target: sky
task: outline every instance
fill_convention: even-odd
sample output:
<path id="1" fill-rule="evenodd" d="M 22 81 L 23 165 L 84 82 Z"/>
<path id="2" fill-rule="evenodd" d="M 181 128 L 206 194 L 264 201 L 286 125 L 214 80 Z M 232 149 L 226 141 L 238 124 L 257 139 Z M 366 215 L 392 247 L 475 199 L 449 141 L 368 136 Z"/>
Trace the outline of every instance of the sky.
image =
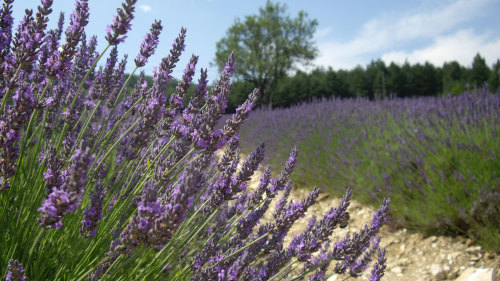
<path id="1" fill-rule="evenodd" d="M 444 62 L 456 60 L 462 65 L 470 66 L 475 55 L 479 52 L 490 66 L 500 58 L 500 0 L 434 0 L 410 1 L 390 0 L 368 1 L 354 0 L 350 1 L 336 0 L 291 0 L 281 2 L 287 4 L 289 16 L 295 17 L 300 10 L 307 12 L 310 19 L 317 19 L 318 25 L 314 36 L 319 53 L 312 65 L 320 67 L 337 69 L 352 69 L 358 65 L 365 66 L 372 61 L 380 59 L 388 63 L 393 62 L 401 64 L 407 61 L 412 64 L 429 62 L 441 67 Z M 227 31 L 237 18 L 243 20 L 245 16 L 258 14 L 259 8 L 265 6 L 267 0 L 138 0 L 132 27 L 124 44 L 119 45 L 120 55 L 129 54 L 128 72 L 134 68 L 133 58 L 138 54 L 140 44 L 155 19 L 162 20 L 163 28 L 158 49 L 143 69 L 149 75 L 169 51 L 172 43 L 182 27 L 187 28 L 186 49 L 173 74 L 178 79 L 192 54 L 199 55 L 198 67 L 208 68 L 208 77 L 212 82 L 217 78 L 219 73 L 214 61 L 217 41 L 224 37 Z M 86 31 L 87 35 L 97 35 L 100 51 L 106 46 L 105 31 L 121 2 L 117 0 L 89 0 L 90 18 Z M 75 3 L 71 0 L 54 0 L 53 11 L 50 17 L 49 28 L 55 27 L 61 10 L 66 13 L 66 27 Z M 40 1 L 28 0 L 14 0 L 13 14 L 16 24 L 23 17 L 25 8 L 36 8 Z"/>

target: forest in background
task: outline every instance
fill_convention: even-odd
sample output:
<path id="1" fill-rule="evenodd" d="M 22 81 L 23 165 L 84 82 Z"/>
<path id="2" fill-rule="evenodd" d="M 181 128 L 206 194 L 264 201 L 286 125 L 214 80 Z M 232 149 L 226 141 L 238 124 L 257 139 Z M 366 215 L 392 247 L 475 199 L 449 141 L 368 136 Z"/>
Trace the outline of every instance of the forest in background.
<path id="1" fill-rule="evenodd" d="M 473 88 L 483 87 L 486 82 L 493 93 L 499 90 L 500 82 L 499 76 L 500 66 L 500 59 L 490 67 L 481 55 L 477 53 L 470 67 L 463 66 L 455 61 L 445 63 L 440 67 L 430 63 L 420 64 L 411 64 L 407 62 L 402 65 L 397 64 L 393 62 L 388 65 L 382 60 L 373 61 L 365 67 L 359 66 L 350 70 L 340 70 L 316 68 L 308 73 L 299 70 L 294 74 L 281 79 L 272 95 L 273 108 L 284 108 L 304 102 L 309 102 L 316 99 L 334 97 L 350 98 L 355 97 L 366 97 L 371 99 L 387 97 L 411 97 L 444 95 L 448 94 L 455 95 L 463 93 L 468 87 Z M 234 80 L 232 92 L 229 97 L 227 113 L 233 112 L 239 104 L 243 103 L 254 87 L 251 83 L 241 80 Z M 173 93 L 178 82 L 175 78 L 168 87 L 167 95 Z M 128 86 L 131 91 L 138 77 L 136 74 L 131 80 Z M 185 98 L 186 102 L 192 94 L 194 87 L 193 85 Z M 152 85 L 152 76 L 146 76 L 147 85 Z"/>

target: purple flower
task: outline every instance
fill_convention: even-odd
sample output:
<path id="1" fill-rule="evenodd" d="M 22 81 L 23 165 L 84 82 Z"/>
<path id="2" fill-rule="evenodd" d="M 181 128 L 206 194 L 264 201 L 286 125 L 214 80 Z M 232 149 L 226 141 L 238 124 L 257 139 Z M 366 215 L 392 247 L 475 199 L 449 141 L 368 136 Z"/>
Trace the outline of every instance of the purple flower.
<path id="1" fill-rule="evenodd" d="M 89 95 L 92 99 L 97 100 L 103 100 L 107 98 L 113 90 L 113 80 L 114 76 L 115 66 L 117 62 L 118 53 L 118 49 L 115 45 L 112 49 L 107 59 L 106 64 L 104 68 L 100 68 L 96 76 L 94 83 L 89 91 Z"/>
<path id="2" fill-rule="evenodd" d="M 191 84 L 192 78 L 195 73 L 195 68 L 198 61 L 198 56 L 193 55 L 187 65 L 181 80 L 176 88 L 176 92 L 170 97 L 169 101 L 170 103 L 166 113 L 170 118 L 173 118 L 181 112 L 183 108 L 184 102 L 184 97 L 188 90 Z"/>
<path id="3" fill-rule="evenodd" d="M 44 201 L 42 205 L 38 210 L 41 214 L 40 218 L 37 219 L 40 225 L 45 228 L 60 228 L 62 225 L 62 220 L 65 214 L 73 212 L 78 208 L 84 191 L 83 189 L 86 185 L 87 179 L 87 172 L 94 159 L 94 157 L 90 155 L 90 149 L 77 148 L 71 159 L 71 163 L 67 171 L 67 174 L 60 188 L 53 188 L 48 196 Z"/>
<path id="4" fill-rule="evenodd" d="M 285 164 L 284 170 L 282 170 L 279 177 L 271 182 L 271 186 L 266 190 L 266 193 L 269 198 L 274 198 L 278 192 L 284 189 L 288 180 L 296 165 L 297 160 L 298 148 L 294 147 L 291 152 L 289 158 Z"/>
<path id="5" fill-rule="evenodd" d="M 24 268 L 23 267 L 17 260 L 12 259 L 8 261 L 10 262 L 9 263 L 5 281 L 26 281 L 25 272 Z"/>
<path id="6" fill-rule="evenodd" d="M 152 88 L 145 92 L 143 98 L 143 103 L 140 108 L 139 111 L 142 117 L 138 127 L 134 129 L 132 142 L 133 154 L 137 156 L 137 152 L 145 146 L 146 146 L 148 138 L 153 131 L 165 112 L 165 107 L 166 99 L 165 95 L 166 89 L 166 84 L 171 81 L 172 77 L 170 75 L 173 69 L 178 61 L 182 51 L 184 49 L 185 29 L 181 27 L 181 32 L 177 38 L 173 47 L 167 57 L 163 58 L 159 68 L 155 70 Z"/>
<path id="7" fill-rule="evenodd" d="M 20 138 L 22 130 L 29 120 L 30 116 L 36 105 L 34 100 L 32 87 L 22 83 L 13 96 L 14 106 L 5 107 L 7 109 L 0 117 L 0 178 L 0 190 L 8 189 L 10 186 L 7 180 L 15 174 L 17 167 L 16 161 L 18 157 L 19 149 L 17 142 Z"/>
<path id="8" fill-rule="evenodd" d="M 114 70 L 112 76 L 111 93 L 110 91 L 109 96 L 107 102 L 107 107 L 111 109 L 115 106 L 116 100 L 124 83 L 124 73 L 128 56 L 125 54 L 122 59 L 118 65 Z"/>
<path id="9" fill-rule="evenodd" d="M 89 15 L 89 11 L 88 0 L 77 0 L 75 3 L 75 11 L 70 16 L 70 24 L 65 31 L 66 43 L 60 47 L 60 50 L 56 50 L 53 54 L 47 61 L 45 64 L 48 70 L 47 76 L 53 79 L 63 79 L 67 74 L 67 72 L 71 65 L 71 61 L 77 52 L 77 46 L 83 37 L 85 28 L 88 23 Z"/>
<path id="10" fill-rule="evenodd" d="M 185 169 L 179 177 L 178 184 L 173 189 L 163 206 L 163 212 L 159 218 L 154 221 L 154 231 L 157 242 L 157 247 L 161 247 L 171 239 L 177 229 L 184 220 L 186 213 L 190 210 L 193 205 L 193 196 L 200 191 L 204 182 L 204 177 L 200 170 L 196 167 L 196 163 L 194 162 L 187 167 Z"/>
<path id="11" fill-rule="evenodd" d="M 4 58 L 10 51 L 10 46 L 12 38 L 12 27 L 13 23 L 12 10 L 12 4 L 14 0 L 5 0 L 1 10 L 0 11 L 0 62 L 3 62 Z"/>
<path id="12" fill-rule="evenodd" d="M 154 222 L 162 213 L 164 209 L 161 205 L 158 199 L 158 188 L 153 181 L 149 181 L 145 185 L 141 196 L 141 200 L 139 204 L 137 214 L 131 220 L 127 226 L 122 232 L 119 239 L 121 245 L 128 249 L 136 248 L 141 243 L 149 247 L 154 246 L 153 234 L 151 232 L 153 228 Z"/>
<path id="13" fill-rule="evenodd" d="M 385 253 L 385 249 L 379 249 L 378 252 L 377 261 L 374 265 L 369 278 L 369 281 L 379 281 L 384 275 L 384 273 L 386 268 L 385 261 L 386 263 Z"/>
<path id="14" fill-rule="evenodd" d="M 102 218 L 102 205 L 105 194 L 103 190 L 102 183 L 98 183 L 94 191 L 90 194 L 91 203 L 90 208 L 86 207 L 85 211 L 83 212 L 84 218 L 81 222 L 81 226 L 80 231 L 82 235 L 86 238 L 95 236 L 97 232 L 97 224 Z"/>
<path id="15" fill-rule="evenodd" d="M 17 65 L 22 64 L 26 68 L 32 64 L 37 60 L 37 56 L 41 46 L 44 41 L 43 39 L 45 35 L 45 30 L 48 20 L 48 16 L 52 11 L 51 7 L 52 3 L 52 0 L 42 1 L 42 6 L 38 6 L 38 11 L 34 19 L 32 15 L 33 11 L 28 9 L 25 10 L 25 17 L 21 21 L 17 29 L 17 33 L 15 35 L 13 44 L 15 52 L 16 61 Z"/>
<path id="16" fill-rule="evenodd" d="M 227 120 L 224 129 L 224 133 L 227 138 L 231 138 L 235 134 L 239 132 L 239 129 L 242 123 L 246 121 L 250 112 L 256 104 L 258 97 L 258 89 L 254 89 L 254 90 L 249 96 L 247 100 L 241 105 L 236 108 L 236 113 L 232 115 L 232 118 Z"/>
<path id="17" fill-rule="evenodd" d="M 308 260 L 312 253 L 316 252 L 321 247 L 324 242 L 328 240 L 334 229 L 340 224 L 340 227 L 346 227 L 349 216 L 347 209 L 350 203 L 350 197 L 353 191 L 349 188 L 343 197 L 338 207 L 332 208 L 324 214 L 320 222 L 316 224 L 316 218 L 311 219 L 307 228 L 301 234 L 294 236 L 290 244 L 289 249 L 299 260 L 304 261 Z"/>
<path id="18" fill-rule="evenodd" d="M 232 85 L 230 81 L 233 74 L 233 70 L 235 66 L 235 55 L 233 51 L 229 57 L 225 68 L 216 84 L 212 89 L 213 95 L 207 100 L 207 104 L 203 111 L 201 112 L 194 129 L 195 130 L 194 135 L 196 136 L 195 143 L 198 148 L 213 150 L 219 149 L 225 145 L 225 144 L 230 138 L 223 134 L 223 130 L 214 130 L 214 126 L 223 113 L 227 106 L 227 101 L 230 91 Z"/>
<path id="19" fill-rule="evenodd" d="M 112 24 L 107 27 L 107 31 L 106 40 L 112 45 L 116 45 L 124 41 L 126 38 L 125 34 L 132 28 L 130 23 L 134 17 L 133 12 L 134 14 L 136 0 L 125 0 L 125 3 L 122 3 L 122 8 L 117 9 L 117 14 L 113 19 Z"/>
<path id="20" fill-rule="evenodd" d="M 159 42 L 159 36 L 162 30 L 161 21 L 155 20 L 151 27 L 150 32 L 145 37 L 140 47 L 140 51 L 135 60 L 136 67 L 143 67 L 147 62 L 149 57 L 154 54 L 155 51 Z"/>
<path id="21" fill-rule="evenodd" d="M 372 246 L 369 251 L 367 251 L 363 257 L 359 258 L 358 259 L 357 261 L 353 263 L 351 267 L 350 266 L 349 274 L 354 277 L 360 277 L 363 271 L 364 272 L 365 271 L 371 261 L 373 256 L 379 249 L 380 237 L 374 237 L 372 242 Z"/>
<path id="22" fill-rule="evenodd" d="M 390 199 L 384 199 L 382 206 L 379 208 L 373 216 L 372 222 L 370 227 L 366 226 L 357 233 L 354 233 L 352 239 L 349 234 L 341 241 L 339 241 L 335 244 L 332 255 L 343 261 L 337 264 L 335 271 L 338 273 L 345 273 L 347 269 L 353 266 L 356 261 L 368 248 L 370 241 L 374 240 L 383 224 L 388 216 Z"/>
<path id="23" fill-rule="evenodd" d="M 64 179 L 62 172 L 62 168 L 64 163 L 56 156 L 57 150 L 53 147 L 49 147 L 46 156 L 47 171 L 44 174 L 44 179 L 47 183 L 46 192 L 47 190 L 47 196 L 51 192 L 53 188 L 60 188 Z"/>

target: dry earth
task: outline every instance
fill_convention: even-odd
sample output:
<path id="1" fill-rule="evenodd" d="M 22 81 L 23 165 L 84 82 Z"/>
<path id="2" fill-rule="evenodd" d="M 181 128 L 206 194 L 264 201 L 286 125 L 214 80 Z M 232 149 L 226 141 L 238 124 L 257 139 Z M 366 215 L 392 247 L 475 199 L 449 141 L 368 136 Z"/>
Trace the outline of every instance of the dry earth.
<path id="1" fill-rule="evenodd" d="M 500 280 L 500 255 L 483 251 L 480 246 L 474 245 L 471 240 L 459 237 L 449 237 L 435 236 L 425 237 L 419 233 L 411 233 L 405 229 L 391 230 L 385 225 L 381 231 L 381 246 L 386 248 L 387 269 L 383 280 L 409 280 L 422 281 L 432 280 L 485 281 Z M 354 233 L 370 222 L 375 209 L 353 200 L 348 210 L 351 218 L 348 227 L 334 230 L 334 241 L 341 239 L 349 232 Z M 321 194 L 317 203 L 313 205 L 304 218 L 295 223 L 284 243 L 289 243 L 292 237 L 306 227 L 308 219 L 314 214 L 319 217 L 327 210 L 338 205 L 340 198 L 334 198 L 325 194 Z M 308 191 L 304 189 L 293 189 L 289 199 L 295 200 L 305 198 Z M 259 170 L 252 178 L 249 187 L 254 189 L 258 184 L 261 174 Z M 346 277 L 332 276 L 327 281 L 344 280 Z M 367 280 L 369 276 L 369 270 L 359 279 Z M 269 211 L 265 216 L 266 221 L 273 218 Z M 355 192 L 352 198 L 356 198 Z"/>

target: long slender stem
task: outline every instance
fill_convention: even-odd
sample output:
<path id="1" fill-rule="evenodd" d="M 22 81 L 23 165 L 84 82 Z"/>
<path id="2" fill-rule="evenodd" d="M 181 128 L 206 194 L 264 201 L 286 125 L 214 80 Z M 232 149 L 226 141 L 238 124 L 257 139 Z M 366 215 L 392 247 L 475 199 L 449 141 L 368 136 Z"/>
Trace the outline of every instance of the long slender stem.
<path id="1" fill-rule="evenodd" d="M 110 117 L 104 120 L 104 124 L 101 129 L 99 133 L 98 137 L 92 150 L 94 150 L 94 147 L 98 144 L 101 139 L 102 135 L 107 127 L 107 125 L 114 112 L 121 97 L 129 81 L 134 74 L 138 67 L 136 66 L 126 80 L 122 86 L 121 91 L 120 89 L 119 93 L 114 102 L 110 112 L 108 116 Z M 123 120 L 124 116 L 127 116 L 125 115 L 119 120 Z"/>

